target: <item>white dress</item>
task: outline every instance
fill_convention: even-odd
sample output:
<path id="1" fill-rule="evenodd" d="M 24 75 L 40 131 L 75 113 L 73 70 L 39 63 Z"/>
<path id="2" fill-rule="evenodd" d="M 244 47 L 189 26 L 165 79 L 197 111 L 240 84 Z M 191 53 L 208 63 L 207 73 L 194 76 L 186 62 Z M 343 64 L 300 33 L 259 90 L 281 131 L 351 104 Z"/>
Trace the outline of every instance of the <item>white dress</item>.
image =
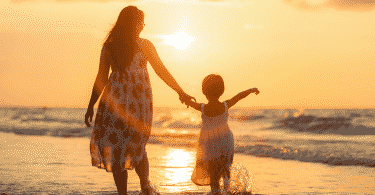
<path id="1" fill-rule="evenodd" d="M 233 162 L 234 148 L 234 144 L 233 135 L 229 128 L 228 123 L 228 115 L 229 117 L 228 108 L 226 102 L 224 102 L 225 108 L 225 112 L 217 116 L 213 117 L 206 116 L 204 113 L 204 103 L 201 108 L 202 116 L 202 128 L 200 134 L 198 148 L 196 158 L 196 164 L 195 168 L 191 177 L 192 182 L 198 185 L 210 185 L 211 181 L 210 176 L 210 169 L 221 175 L 225 172 L 229 173 L 231 165 Z"/>

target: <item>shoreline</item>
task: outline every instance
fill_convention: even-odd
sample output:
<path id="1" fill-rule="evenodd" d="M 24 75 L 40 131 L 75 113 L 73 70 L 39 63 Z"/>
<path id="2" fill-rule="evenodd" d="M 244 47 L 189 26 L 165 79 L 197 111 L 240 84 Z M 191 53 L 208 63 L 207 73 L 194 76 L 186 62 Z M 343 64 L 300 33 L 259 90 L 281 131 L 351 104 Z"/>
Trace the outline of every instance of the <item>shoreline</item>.
<path id="1" fill-rule="evenodd" d="M 76 139 L 41 136 L 21 136 L 5 133 L 0 133 L 0 140 L 1 154 L 4 158 L 0 160 L 1 166 L 0 173 L 3 177 L 0 187 L 0 193 L 13 194 L 116 194 L 116 189 L 113 179 L 112 174 L 92 166 L 89 150 L 89 138 Z M 234 163 L 241 163 L 251 175 L 253 181 L 251 190 L 253 194 L 307 194 L 311 193 L 326 194 L 371 194 L 375 189 L 373 182 L 375 175 L 375 168 L 359 166 L 332 166 L 319 163 L 303 162 L 270 158 L 264 158 L 238 154 L 234 155 Z M 190 177 L 195 164 L 196 148 L 175 148 L 159 145 L 149 144 L 145 147 L 148 155 L 150 167 L 150 180 L 161 194 L 207 194 L 210 190 L 209 186 L 197 186 L 190 181 Z M 134 170 L 129 171 L 128 190 L 134 194 L 138 194 L 140 189 L 139 179 Z"/>

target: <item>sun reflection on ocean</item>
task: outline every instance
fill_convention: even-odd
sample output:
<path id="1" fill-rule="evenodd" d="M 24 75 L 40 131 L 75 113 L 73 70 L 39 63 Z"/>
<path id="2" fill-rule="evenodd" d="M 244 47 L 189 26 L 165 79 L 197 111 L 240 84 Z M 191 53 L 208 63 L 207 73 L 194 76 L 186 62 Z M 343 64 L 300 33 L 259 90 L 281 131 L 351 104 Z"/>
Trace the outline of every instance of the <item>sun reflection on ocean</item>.
<path id="1" fill-rule="evenodd" d="M 189 152 L 183 149 L 170 149 L 169 152 L 168 157 L 167 155 L 168 161 L 167 166 L 170 167 L 188 167 L 189 165 L 189 164 L 193 163 L 194 157 L 191 152 Z"/>
<path id="2" fill-rule="evenodd" d="M 165 165 L 166 169 L 165 170 L 166 186 L 167 191 L 171 192 L 175 192 L 176 186 L 190 186 L 185 184 L 190 183 L 190 179 L 193 169 L 195 158 L 195 153 L 184 149 L 169 148 L 167 152 L 167 156 L 165 158 Z M 188 190 L 192 190 L 190 189 L 185 189 Z"/>

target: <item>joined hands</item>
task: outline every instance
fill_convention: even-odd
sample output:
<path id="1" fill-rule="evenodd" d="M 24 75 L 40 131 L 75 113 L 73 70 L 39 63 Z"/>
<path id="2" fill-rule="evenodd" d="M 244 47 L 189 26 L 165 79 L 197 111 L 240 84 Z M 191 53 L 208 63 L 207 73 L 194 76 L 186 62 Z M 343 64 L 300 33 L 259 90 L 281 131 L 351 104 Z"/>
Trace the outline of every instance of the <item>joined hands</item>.
<path id="1" fill-rule="evenodd" d="M 196 99 L 193 97 L 183 92 L 184 93 L 179 94 L 179 99 L 183 104 L 189 101 L 190 101 L 194 100 L 196 103 Z M 189 108 L 188 104 L 187 107 L 188 108 Z"/>

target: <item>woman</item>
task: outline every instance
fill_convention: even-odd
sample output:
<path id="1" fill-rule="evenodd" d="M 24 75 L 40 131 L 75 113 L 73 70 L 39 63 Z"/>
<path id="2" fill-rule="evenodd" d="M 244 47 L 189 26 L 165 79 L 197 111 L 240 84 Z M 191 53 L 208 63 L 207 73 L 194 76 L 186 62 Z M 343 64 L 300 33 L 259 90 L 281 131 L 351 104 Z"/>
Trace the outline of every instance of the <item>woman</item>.
<path id="1" fill-rule="evenodd" d="M 159 57 L 153 44 L 149 41 L 138 37 L 144 26 L 144 13 L 140 10 L 133 6 L 128 6 L 123 9 L 120 14 L 115 25 L 109 33 L 102 49 L 98 74 L 95 81 L 90 102 L 85 117 L 85 123 L 89 128 L 93 117 L 93 108 L 102 92 L 103 94 L 99 104 L 90 144 L 90 150 L 92 161 L 92 165 L 113 173 L 114 180 L 119 194 L 127 194 L 127 170 L 135 169 L 140 179 L 142 194 L 151 194 L 151 188 L 149 184 L 149 166 L 145 146 L 150 135 L 152 123 L 153 107 L 152 94 L 149 76 L 147 70 L 147 62 L 149 62 L 159 77 L 169 86 L 178 93 L 181 102 L 189 101 L 193 98 L 186 94 L 181 88 L 163 64 Z M 108 80 L 109 70 L 111 68 L 112 72 Z"/>

